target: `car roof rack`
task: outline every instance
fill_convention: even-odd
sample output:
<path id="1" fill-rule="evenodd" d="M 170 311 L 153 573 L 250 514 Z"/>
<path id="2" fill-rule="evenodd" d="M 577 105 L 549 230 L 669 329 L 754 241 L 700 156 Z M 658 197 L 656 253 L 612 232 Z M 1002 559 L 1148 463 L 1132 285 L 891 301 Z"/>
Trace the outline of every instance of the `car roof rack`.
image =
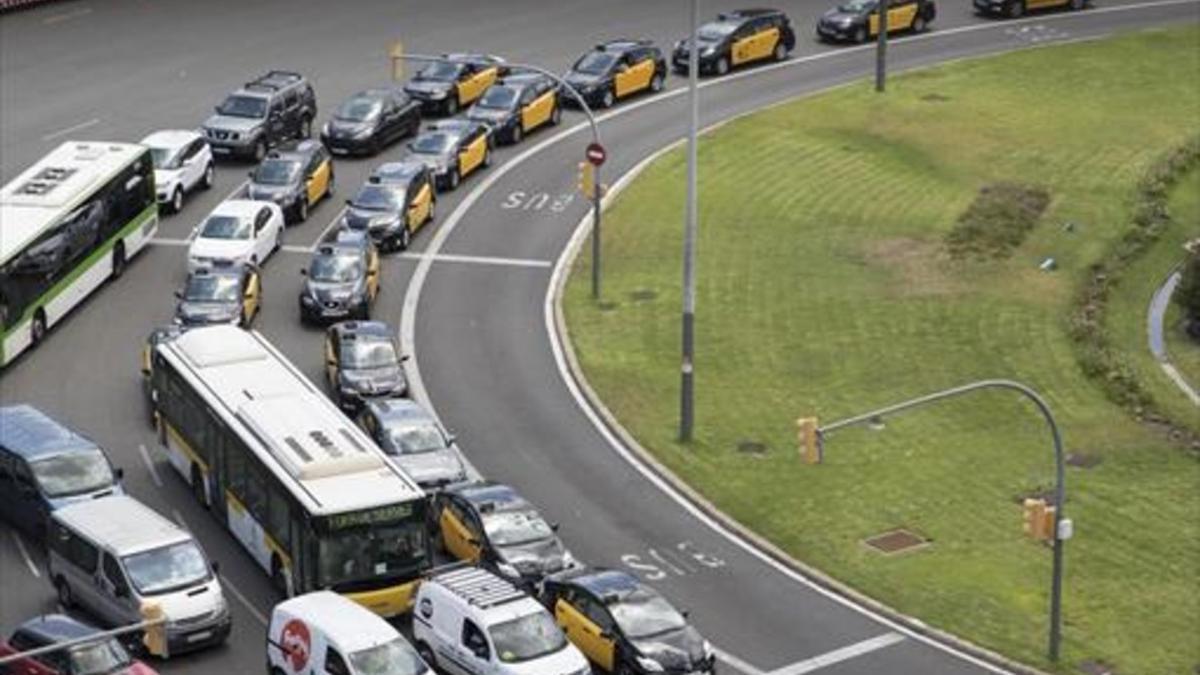
<path id="1" fill-rule="evenodd" d="M 526 593 L 520 590 L 510 582 L 478 567 L 448 567 L 433 572 L 430 578 L 474 606 L 485 609 L 508 603 L 525 599 L 529 597 Z"/>

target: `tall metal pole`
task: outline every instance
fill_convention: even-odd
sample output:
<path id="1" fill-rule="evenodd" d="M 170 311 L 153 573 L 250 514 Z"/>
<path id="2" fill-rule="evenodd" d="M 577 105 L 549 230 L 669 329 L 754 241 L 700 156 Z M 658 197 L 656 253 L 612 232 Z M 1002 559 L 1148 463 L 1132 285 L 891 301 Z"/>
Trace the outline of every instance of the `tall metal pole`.
<path id="1" fill-rule="evenodd" d="M 600 165 L 594 165 L 592 170 L 593 182 L 592 190 L 593 222 L 591 241 L 592 265 L 592 300 L 599 300 L 601 292 L 601 196 Z"/>
<path id="2" fill-rule="evenodd" d="M 1050 661 L 1057 661 L 1060 653 L 1061 635 L 1061 602 L 1063 579 L 1063 560 L 1065 541 L 1061 524 L 1065 515 L 1065 459 L 1060 431 L 1047 403 L 1035 390 L 1019 382 L 1008 380 L 983 380 L 909 400 L 822 426 L 817 431 L 821 435 L 837 429 L 864 423 L 876 422 L 883 415 L 905 410 L 983 389 L 1006 389 L 1019 392 L 1034 403 L 1045 420 L 1051 433 L 1055 458 L 1055 507 L 1053 541 L 1053 560 L 1048 653 Z"/>
<path id="3" fill-rule="evenodd" d="M 879 0 L 879 19 L 878 23 L 879 31 L 877 41 L 875 90 L 884 93 L 886 81 L 886 56 L 888 37 L 888 20 L 889 0 Z"/>
<path id="4" fill-rule="evenodd" d="M 679 441 L 688 442 L 692 439 L 694 422 L 694 374 L 693 370 L 694 342 L 696 230 L 697 226 L 697 147 L 698 121 L 698 37 L 699 21 L 698 0 L 690 0 L 689 87 L 689 107 L 687 188 L 684 242 L 681 385 Z"/>

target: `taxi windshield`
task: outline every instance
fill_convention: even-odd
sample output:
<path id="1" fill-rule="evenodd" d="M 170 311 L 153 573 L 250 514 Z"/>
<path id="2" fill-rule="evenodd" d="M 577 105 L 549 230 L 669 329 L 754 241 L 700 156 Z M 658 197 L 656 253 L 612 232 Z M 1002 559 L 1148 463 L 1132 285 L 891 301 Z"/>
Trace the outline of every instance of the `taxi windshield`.
<path id="1" fill-rule="evenodd" d="M 375 339 L 360 337 L 354 340 L 342 343 L 341 359 L 342 365 L 348 368 L 363 369 L 392 367 L 400 363 L 393 344 L 390 339 L 382 338 Z"/>
<path id="2" fill-rule="evenodd" d="M 876 4 L 874 0 L 851 0 L 839 6 L 837 10 L 847 13 L 860 13 L 874 9 Z"/>
<path id="3" fill-rule="evenodd" d="M 124 566 L 132 583 L 142 596 L 168 592 L 205 581 L 209 578 L 209 568 L 203 554 L 194 541 L 188 540 L 175 544 L 123 557 Z"/>
<path id="4" fill-rule="evenodd" d="M 580 58 L 574 66 L 574 71 L 590 75 L 600 75 L 606 73 L 615 61 L 616 57 L 609 53 L 598 51 L 592 51 Z"/>
<path id="5" fill-rule="evenodd" d="M 446 133 L 435 132 L 421 135 L 412 143 L 412 150 L 417 153 L 438 155 L 447 152 L 453 144 L 455 137 Z"/>
<path id="6" fill-rule="evenodd" d="M 352 201 L 352 206 L 362 209 L 386 211 L 395 211 L 401 209 L 404 191 L 391 187 L 387 187 L 380 185 L 367 185 L 360 189 Z"/>
<path id="7" fill-rule="evenodd" d="M 398 637 L 393 640 L 373 647 L 350 653 L 349 658 L 352 670 L 357 675 L 420 675 L 426 671 L 426 666 L 414 649 L 402 638 Z"/>
<path id="8" fill-rule="evenodd" d="M 659 595 L 644 589 L 638 589 L 617 602 L 608 606 L 615 620 L 627 637 L 634 639 L 645 638 L 679 630 L 687 626 L 684 617 Z"/>
<path id="9" fill-rule="evenodd" d="M 510 87 L 502 86 L 493 86 L 487 90 L 485 94 L 476 105 L 482 108 L 491 109 L 510 110 L 516 102 L 518 94 L 518 90 Z"/>
<path id="10" fill-rule="evenodd" d="M 183 294 L 186 301 L 197 302 L 236 302 L 239 296 L 240 284 L 237 278 L 232 276 L 209 276 L 193 275 L 188 280 Z"/>
<path id="11" fill-rule="evenodd" d="M 513 546 L 544 539 L 553 536 L 553 529 L 535 510 L 497 511 L 483 514 L 483 525 L 489 540 L 498 546 Z"/>
<path id="12" fill-rule="evenodd" d="M 79 452 L 70 452 L 49 457 L 31 462 L 30 466 L 38 484 L 46 496 L 53 498 L 91 492 L 111 486 L 113 482 L 112 469 L 100 451 L 91 450 Z"/>
<path id="13" fill-rule="evenodd" d="M 439 429 L 433 424 L 413 424 L 393 427 L 387 431 L 392 445 L 399 454 L 418 454 L 446 449 L 447 445 Z"/>
<path id="14" fill-rule="evenodd" d="M 344 283 L 354 281 L 363 276 L 359 257 L 355 255 L 326 255 L 314 258 L 310 267 L 309 276 L 312 280 L 319 282 Z"/>
<path id="15" fill-rule="evenodd" d="M 526 661 L 541 657 L 562 650 L 567 644 L 565 636 L 548 612 L 543 610 L 511 620 L 495 624 L 488 629 L 495 647 L 497 656 L 501 662 L 510 663 Z"/>
<path id="16" fill-rule="evenodd" d="M 200 236 L 207 239 L 223 239 L 228 240 L 247 239 L 251 238 L 251 227 L 250 223 L 233 216 L 214 215 L 208 218 L 203 225 Z"/>
<path id="17" fill-rule="evenodd" d="M 379 99 L 372 97 L 355 97 L 343 103 L 334 115 L 337 119 L 355 122 L 364 122 L 373 119 L 378 116 L 382 109 L 382 103 Z"/>
<path id="18" fill-rule="evenodd" d="M 463 68 L 463 64 L 456 63 L 436 62 L 427 66 L 418 73 L 417 79 L 450 82 L 456 81 Z"/>
<path id="19" fill-rule="evenodd" d="M 718 22 L 703 25 L 698 32 L 698 39 L 702 42 L 718 42 L 730 35 L 738 28 L 738 24 L 729 22 Z"/>
<path id="20" fill-rule="evenodd" d="M 253 177 L 255 183 L 266 185 L 287 185 L 294 182 L 300 171 L 300 162 L 294 160 L 276 159 L 268 159 L 258 166 Z"/>

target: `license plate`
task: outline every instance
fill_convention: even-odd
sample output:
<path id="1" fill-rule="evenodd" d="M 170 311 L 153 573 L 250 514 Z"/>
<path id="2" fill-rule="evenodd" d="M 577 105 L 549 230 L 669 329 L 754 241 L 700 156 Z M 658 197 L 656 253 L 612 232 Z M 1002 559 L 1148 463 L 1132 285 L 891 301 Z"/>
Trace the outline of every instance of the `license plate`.
<path id="1" fill-rule="evenodd" d="M 349 153 L 348 149 L 332 146 L 328 149 L 334 154 L 343 155 L 348 155 Z"/>
<path id="2" fill-rule="evenodd" d="M 231 152 L 230 148 L 215 145 L 211 147 L 212 152 L 218 154 L 227 154 Z"/>
<path id="3" fill-rule="evenodd" d="M 200 632 L 194 633 L 187 636 L 187 642 L 192 643 L 199 642 L 208 639 L 212 636 L 212 631 L 202 631 Z"/>

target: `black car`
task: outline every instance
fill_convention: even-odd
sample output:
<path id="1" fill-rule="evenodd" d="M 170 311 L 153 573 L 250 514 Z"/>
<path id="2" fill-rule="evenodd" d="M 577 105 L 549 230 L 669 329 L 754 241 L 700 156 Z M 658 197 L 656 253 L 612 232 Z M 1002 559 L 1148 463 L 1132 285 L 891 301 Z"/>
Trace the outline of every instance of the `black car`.
<path id="1" fill-rule="evenodd" d="M 369 89 L 354 94 L 341 105 L 321 130 L 321 141 L 331 152 L 339 154 L 362 153 L 374 155 L 380 152 L 384 146 L 406 136 L 414 134 L 419 130 L 421 118 L 420 113 L 421 104 L 399 89 Z"/>
<path id="2" fill-rule="evenodd" d="M 495 140 L 506 143 L 517 143 L 528 133 L 544 125 L 557 125 L 561 119 L 561 108 L 558 84 L 550 77 L 537 73 L 510 76 L 490 88 L 484 95 L 467 113 L 467 119 L 488 125 Z"/>
<path id="3" fill-rule="evenodd" d="M 795 35 L 788 17 L 782 11 L 771 9 L 745 9 L 719 14 L 717 20 L 704 24 L 698 31 L 699 50 L 698 61 L 701 74 L 725 75 L 732 68 L 745 64 L 768 60 L 782 61 L 795 46 Z M 690 48 L 688 38 L 676 43 L 672 56 L 672 63 L 677 72 L 684 73 L 688 72 Z"/>
<path id="4" fill-rule="evenodd" d="M 446 54 L 441 61 L 432 62 L 420 70 L 412 80 L 405 85 L 404 91 L 423 104 L 423 112 L 453 115 L 479 99 L 496 80 L 508 74 L 509 70 L 500 57 L 482 54 Z"/>
<path id="5" fill-rule="evenodd" d="M 816 33 L 819 39 L 827 41 L 847 41 L 862 43 L 879 35 L 879 5 L 877 0 L 849 0 L 843 4 L 826 12 L 817 22 Z M 903 31 L 923 32 L 936 16 L 936 6 L 933 0 L 890 0 L 888 7 L 888 33 Z"/>
<path id="6" fill-rule="evenodd" d="M 526 589 L 531 589 L 545 577 L 578 565 L 556 534 L 557 526 L 547 523 L 534 507 L 509 486 L 490 482 L 481 482 L 467 485 L 449 487 L 432 497 L 430 513 L 432 530 L 447 552 L 457 559 L 478 563 Z"/>
<path id="7" fill-rule="evenodd" d="M 317 141 L 307 140 L 271 152 L 265 160 L 248 173 L 250 179 L 247 189 L 248 199 L 270 201 L 278 205 L 289 222 L 302 222 L 307 220 L 310 209 L 323 199 L 333 195 L 335 182 L 332 159 L 328 150 Z"/>
<path id="8" fill-rule="evenodd" d="M 357 411 L 368 398 L 403 396 L 407 393 L 407 382 L 401 364 L 407 357 L 401 356 L 393 331 L 387 324 L 377 321 L 347 321 L 334 324 L 327 329 L 324 348 L 326 380 L 332 396 L 339 406 L 349 412 Z"/>
<path id="9" fill-rule="evenodd" d="M 300 271 L 307 277 L 299 298 L 299 303 L 302 322 L 325 322 L 356 318 L 367 319 L 379 288 L 379 261 L 377 251 L 366 233 L 340 228 L 319 244 L 308 267 Z"/>
<path id="10" fill-rule="evenodd" d="M 427 222 L 431 221 L 434 214 L 435 190 L 432 173 L 423 163 L 414 161 L 384 163 L 369 178 L 367 182 L 352 199 L 347 200 L 347 207 L 342 220 L 342 227 L 368 232 L 373 242 L 382 250 L 404 250 L 408 248 L 412 236 Z"/>
<path id="11" fill-rule="evenodd" d="M 490 127 L 480 122 L 462 119 L 451 119 L 431 124 L 408 145 L 410 152 L 407 158 L 424 163 L 434 175 L 436 187 L 440 190 L 454 190 L 464 178 L 477 169 L 490 166 L 492 139 Z"/>
<path id="12" fill-rule="evenodd" d="M 598 570 L 560 575 L 546 580 L 540 597 L 569 639 L 594 663 L 609 673 L 648 675 L 652 673 L 715 673 L 715 655 L 710 645 L 687 621 L 684 615 L 673 607 L 657 592 L 626 571 Z"/>
<path id="13" fill-rule="evenodd" d="M 644 91 L 658 92 L 663 88 L 667 72 L 666 61 L 658 47 L 648 40 L 614 40 L 599 45 L 579 58 L 564 78 L 567 83 L 577 90 L 590 106 L 609 107 L 622 98 Z"/>
<path id="14" fill-rule="evenodd" d="M 175 293 L 179 301 L 176 308 L 174 322 L 179 325 L 191 327 L 218 324 L 232 324 L 248 328 L 261 309 L 260 273 L 253 265 L 237 269 L 199 269 L 189 274 L 183 288 Z"/>

